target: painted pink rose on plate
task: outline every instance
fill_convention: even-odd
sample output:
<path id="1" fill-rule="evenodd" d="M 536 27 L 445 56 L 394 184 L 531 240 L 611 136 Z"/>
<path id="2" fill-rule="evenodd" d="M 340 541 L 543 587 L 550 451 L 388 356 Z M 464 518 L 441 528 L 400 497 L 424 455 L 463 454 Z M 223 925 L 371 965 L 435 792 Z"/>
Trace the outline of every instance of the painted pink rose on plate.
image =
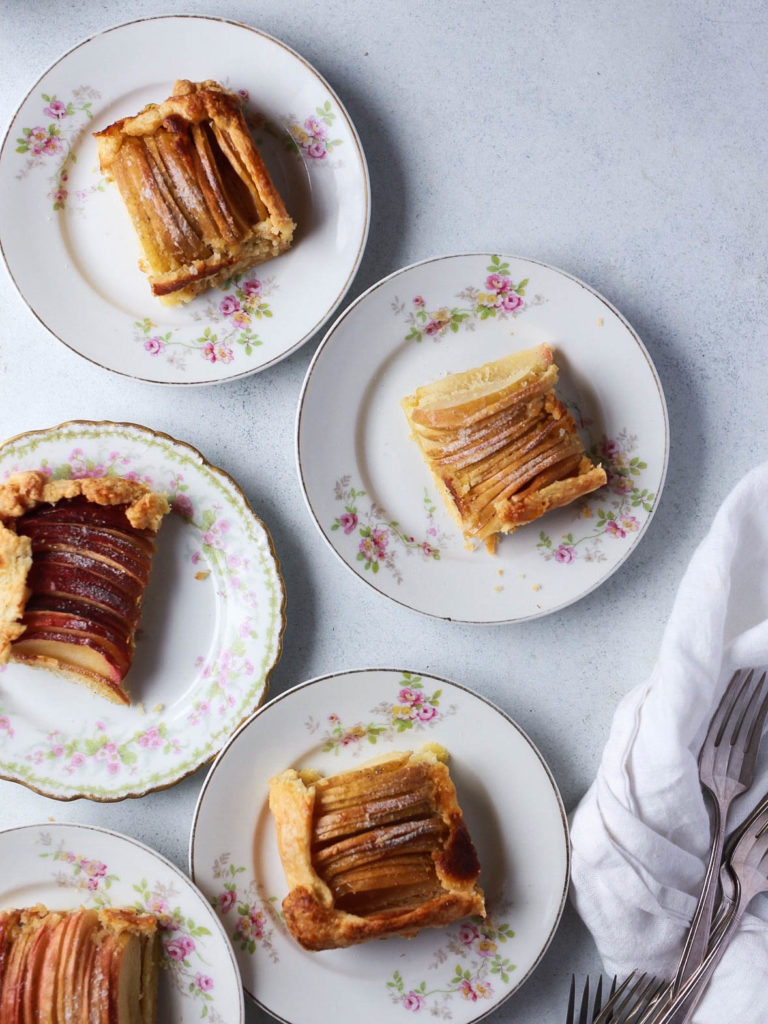
<path id="1" fill-rule="evenodd" d="M 226 890 L 218 895 L 218 907 L 221 913 L 227 914 L 237 902 L 237 893 L 233 890 Z"/>
<path id="2" fill-rule="evenodd" d="M 422 996 L 413 991 L 411 991 L 403 997 L 403 1008 L 412 1012 L 418 1012 L 424 1005 L 425 1001 Z"/>
<path id="3" fill-rule="evenodd" d="M 195 951 L 196 947 L 195 941 L 188 936 L 181 935 L 175 938 L 171 939 L 165 943 L 165 950 L 168 956 L 175 961 L 180 962 L 186 960 L 189 955 Z"/>
<path id="4" fill-rule="evenodd" d="M 497 273 L 493 273 L 487 276 L 485 284 L 486 288 L 492 291 L 501 292 L 507 291 L 511 285 L 510 279 Z"/>
<path id="5" fill-rule="evenodd" d="M 67 107 L 61 100 L 52 100 L 47 107 L 44 108 L 43 113 L 50 118 L 61 119 L 67 115 Z"/>
<path id="6" fill-rule="evenodd" d="M 234 295 L 228 295 L 220 302 L 219 307 L 220 310 L 226 317 L 236 312 L 241 309 L 240 303 Z"/>

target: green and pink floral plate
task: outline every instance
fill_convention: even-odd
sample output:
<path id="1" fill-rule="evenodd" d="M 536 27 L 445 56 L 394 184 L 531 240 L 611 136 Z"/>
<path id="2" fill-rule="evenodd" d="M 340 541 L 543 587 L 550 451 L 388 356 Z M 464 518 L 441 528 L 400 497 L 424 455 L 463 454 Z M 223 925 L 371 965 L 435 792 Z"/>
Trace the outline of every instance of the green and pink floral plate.
<path id="1" fill-rule="evenodd" d="M 158 915 L 162 946 L 162 969 L 160 973 L 158 1020 L 186 1024 L 240 1024 L 245 1019 L 242 986 L 232 949 L 219 920 L 201 894 L 179 869 L 153 850 L 131 838 L 93 826 L 49 822 L 0 831 L 0 861 L 4 866 L 0 880 L 0 909 L 25 907 L 41 903 L 54 910 L 67 910 L 79 907 L 129 906 Z"/>
<path id="2" fill-rule="evenodd" d="M 530 259 L 489 253 L 445 256 L 403 268 L 370 288 L 341 314 L 321 342 L 306 375 L 297 414 L 297 464 L 310 515 L 335 554 L 364 582 L 403 605 L 442 619 L 482 623 L 519 621 L 549 614 L 587 595 L 624 563 L 646 530 L 659 499 L 666 472 L 669 443 L 667 410 L 660 382 L 645 346 L 624 318 L 592 288 L 564 272 Z M 399 402 L 419 386 L 543 342 L 552 345 L 560 371 L 558 392 L 575 416 L 589 455 L 607 469 L 606 487 L 501 539 L 495 555 L 468 548 L 436 489 L 413 439 Z"/>
<path id="3" fill-rule="evenodd" d="M 562 914 L 569 878 L 569 841 L 565 814 L 553 776 L 529 738 L 502 710 L 460 684 L 407 671 L 372 669 L 344 672 L 310 680 L 271 700 L 234 734 L 212 766 L 197 803 L 190 841 L 190 874 L 214 907 L 235 949 L 245 990 L 262 1008 L 289 1024 L 307 1024 L 334 1019 L 343 1024 L 358 1020 L 363 1006 L 367 1024 L 392 1024 L 418 1017 L 468 1024 L 487 1015 L 517 990 L 535 969 L 554 934 Z M 287 932 L 280 910 L 286 887 L 268 804 L 268 779 L 289 767 L 317 769 L 325 775 L 342 771 L 387 751 L 416 749 L 435 741 L 449 750 L 451 770 L 465 818 L 479 854 L 488 918 L 468 919 L 444 929 L 427 929 L 411 940 L 394 938 L 316 954 L 304 951 Z"/>
<path id="4" fill-rule="evenodd" d="M 303 58 L 281 42 L 251 27 L 221 19 L 185 15 L 156 17 L 125 24 L 91 37 L 62 57 L 32 88 L 13 119 L 0 152 L 0 244 L 11 274 L 23 298 L 46 327 L 73 350 L 98 365 L 133 378 L 165 384 L 214 384 L 264 369 L 290 353 L 312 336 L 340 303 L 355 274 L 365 246 L 370 216 L 370 186 L 365 158 L 355 128 L 335 92 Z M 138 267 L 139 245 L 117 191 L 100 172 L 93 132 L 170 96 L 174 78 L 213 79 L 244 96 L 246 114 L 257 143 L 297 228 L 293 249 L 179 308 L 160 305 Z"/>
<path id="5" fill-rule="evenodd" d="M 126 680 L 133 704 L 125 709 L 47 671 L 11 663 L 0 667 L 0 777 L 23 783 L 50 798 L 116 800 L 170 786 L 215 757 L 229 734 L 265 700 L 272 668 L 280 657 L 284 625 L 285 590 L 269 533 L 235 482 L 188 445 L 144 427 L 122 423 L 72 421 L 50 429 L 24 434 L 0 446 L 0 482 L 20 470 L 41 469 L 57 478 L 115 475 L 137 479 L 168 495 L 173 509 L 162 525 L 142 615 L 133 666 Z"/>

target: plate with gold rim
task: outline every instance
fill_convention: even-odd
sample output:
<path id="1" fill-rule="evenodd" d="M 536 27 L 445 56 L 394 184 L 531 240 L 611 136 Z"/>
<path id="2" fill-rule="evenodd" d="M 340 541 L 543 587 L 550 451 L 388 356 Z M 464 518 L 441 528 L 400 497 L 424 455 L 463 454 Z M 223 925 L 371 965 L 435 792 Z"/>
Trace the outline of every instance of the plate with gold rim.
<path id="1" fill-rule="evenodd" d="M 567 892 L 569 873 L 568 827 L 557 785 L 536 746 L 505 712 L 459 683 L 410 671 L 367 669 L 335 673 L 307 681 L 272 699 L 233 735 L 210 769 L 196 805 L 190 840 L 190 875 L 213 905 L 234 947 L 246 993 L 263 1009 L 289 1024 L 307 1024 L 333 1016 L 345 1024 L 356 1020 L 362 1005 L 371 1024 L 410 1020 L 413 1012 L 469 1024 L 486 1016 L 517 991 L 537 967 L 559 924 Z M 488 918 L 471 918 L 441 929 L 426 929 L 411 939 L 392 938 L 313 954 L 302 949 L 288 933 L 279 908 L 287 891 L 268 805 L 268 779 L 287 768 L 313 768 L 326 775 L 356 767 L 370 758 L 394 750 L 416 749 L 433 742 L 447 749 L 459 803 L 480 858 Z M 339 984 L 344 986 L 345 999 L 338 1000 Z"/>
<path id="2" fill-rule="evenodd" d="M 281 655 L 285 616 L 285 590 L 270 535 L 233 479 L 187 444 L 142 426 L 124 423 L 74 421 L 49 429 L 23 434 L 0 445 L 0 483 L 20 470 L 42 470 L 56 478 L 114 475 L 136 479 L 169 496 L 172 512 L 162 524 L 145 597 L 133 664 L 126 680 L 132 706 L 123 708 L 49 671 L 11 662 L 0 667 L 0 776 L 57 799 L 117 800 L 173 785 L 215 756 L 229 734 L 266 699 L 271 671 Z"/>
<path id="3" fill-rule="evenodd" d="M 309 514 L 332 551 L 359 579 L 395 602 L 433 617 L 471 623 L 507 623 L 549 615 L 592 592 L 626 561 L 642 538 L 657 506 L 666 474 L 669 446 L 668 418 L 661 383 L 644 344 L 622 315 L 590 286 L 563 271 L 529 258 L 476 252 L 429 259 L 397 271 L 369 288 L 336 319 L 315 353 L 304 380 L 296 420 L 296 457 L 300 482 Z M 543 343 L 551 345 L 559 371 L 557 393 L 573 414 L 589 456 L 606 469 L 608 485 L 501 538 L 493 556 L 480 545 L 470 550 L 446 507 L 414 441 L 400 403 L 418 387 Z"/>
<path id="4" fill-rule="evenodd" d="M 365 157 L 355 128 L 338 95 L 307 61 L 285 44 L 252 27 L 218 18 L 185 15 L 154 17 L 121 25 L 93 36 L 63 55 L 33 86 L 16 113 L 0 150 L 0 246 L 20 295 L 50 332 L 80 355 L 105 368 L 133 378 L 168 385 L 218 383 L 266 369 L 307 341 L 336 309 L 354 278 L 366 243 L 370 216 L 370 185 Z M 198 81 L 213 79 L 244 97 L 244 111 L 259 149 L 298 229 L 290 251 L 180 306 L 164 306 L 152 294 L 138 265 L 139 245 L 116 188 L 101 175 L 92 133 L 171 95 L 170 65 L 178 77 Z M 88 330 L 83 330 L 83 310 L 87 310 Z"/>
<path id="5" fill-rule="evenodd" d="M 40 903 L 52 910 L 125 906 L 157 915 L 160 930 L 162 955 L 158 991 L 158 1020 L 192 1024 L 202 1020 L 214 1024 L 242 1024 L 245 1015 L 242 988 L 233 951 L 213 910 L 187 877 L 172 863 L 152 849 L 124 835 L 95 826 L 47 822 L 0 831 L 0 856 L 4 867 L 0 884 L 0 910 L 27 907 Z"/>

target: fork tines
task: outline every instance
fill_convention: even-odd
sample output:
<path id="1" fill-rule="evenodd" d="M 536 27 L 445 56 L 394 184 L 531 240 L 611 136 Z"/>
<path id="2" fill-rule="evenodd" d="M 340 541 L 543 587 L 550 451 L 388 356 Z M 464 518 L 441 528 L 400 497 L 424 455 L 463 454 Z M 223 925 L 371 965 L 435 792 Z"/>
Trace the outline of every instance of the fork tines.
<path id="1" fill-rule="evenodd" d="M 599 977 L 590 1009 L 590 979 L 586 979 L 579 1006 L 578 1016 L 576 1010 L 576 986 L 575 977 L 571 978 L 568 1006 L 565 1024 L 643 1024 L 650 1009 L 658 1005 L 669 993 L 669 983 L 646 973 L 632 972 L 619 986 L 614 976 L 606 1003 L 602 1005 L 603 978 Z"/>
<path id="2" fill-rule="evenodd" d="M 652 1006 L 667 987 L 667 982 L 645 973 L 637 974 L 633 971 L 615 991 L 600 1012 L 593 1020 L 592 1024 L 637 1024 L 648 1009 Z"/>
<path id="3" fill-rule="evenodd" d="M 599 1013 L 602 1005 L 602 995 L 603 979 L 601 975 L 598 980 L 591 1012 L 589 1008 L 590 996 L 590 980 L 587 976 L 582 993 L 578 1017 L 576 1015 L 576 977 L 572 975 L 569 994 L 568 1007 L 566 1017 L 566 1024 L 591 1024 Z M 616 987 L 616 978 L 614 978 L 611 988 L 610 997 L 614 994 Z"/>
<path id="4" fill-rule="evenodd" d="M 727 772 L 735 779 L 741 777 L 745 785 L 749 784 L 762 734 L 763 725 L 768 711 L 768 692 L 764 689 L 766 670 L 749 669 L 735 673 L 724 693 L 711 722 L 709 732 L 701 751 L 700 760 L 703 770 Z"/>

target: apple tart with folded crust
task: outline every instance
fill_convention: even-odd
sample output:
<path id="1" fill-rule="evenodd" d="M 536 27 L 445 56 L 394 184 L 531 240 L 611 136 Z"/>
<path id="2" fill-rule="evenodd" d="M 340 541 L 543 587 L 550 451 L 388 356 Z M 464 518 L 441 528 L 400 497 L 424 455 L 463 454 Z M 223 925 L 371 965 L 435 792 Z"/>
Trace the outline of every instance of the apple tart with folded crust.
<path id="1" fill-rule="evenodd" d="M 573 417 L 554 392 L 559 373 L 550 346 L 543 344 L 466 371 L 459 372 L 420 387 L 401 402 L 413 435 L 450 513 L 460 527 L 469 546 L 480 540 L 493 553 L 499 536 L 514 530 L 605 485 L 607 477 L 603 467 L 594 465 L 586 455 Z"/>
<path id="2" fill-rule="evenodd" d="M 157 921 L 154 915 L 127 908 L 78 909 L 67 911 L 52 911 L 40 904 L 22 909 L 0 910 L 0 1024 L 25 1024 L 35 1022 L 50 1024 L 155 1024 L 157 1017 L 157 995 L 160 957 Z"/>
<path id="3" fill-rule="evenodd" d="M 139 266 L 147 274 L 153 294 L 166 304 L 179 304 L 253 266 L 277 256 L 290 247 L 295 226 L 251 136 L 241 108 L 241 98 L 212 80 L 199 83 L 177 80 L 170 98 L 158 104 L 149 104 L 138 115 L 126 117 L 95 133 L 102 173 L 117 184 L 144 253 Z"/>
<path id="4" fill-rule="evenodd" d="M 305 948 L 312 951 L 342 947 L 394 935 L 411 937 L 424 928 L 442 926 L 469 915 L 485 915 L 484 896 L 478 884 L 480 864 L 458 803 L 443 749 L 435 745 L 418 752 L 392 752 L 348 771 L 325 777 L 314 771 L 287 770 L 271 780 L 269 800 L 276 827 L 278 847 L 289 891 L 282 904 L 285 921 L 292 935 Z"/>
<path id="5" fill-rule="evenodd" d="M 155 537 L 169 508 L 167 499 L 140 482 L 114 477 L 62 479 L 55 480 L 36 470 L 13 475 L 0 486 L 0 664 L 12 660 L 50 669 L 86 685 L 109 700 L 126 705 L 130 702 L 123 682 L 133 660 L 135 637 L 155 549 Z"/>

